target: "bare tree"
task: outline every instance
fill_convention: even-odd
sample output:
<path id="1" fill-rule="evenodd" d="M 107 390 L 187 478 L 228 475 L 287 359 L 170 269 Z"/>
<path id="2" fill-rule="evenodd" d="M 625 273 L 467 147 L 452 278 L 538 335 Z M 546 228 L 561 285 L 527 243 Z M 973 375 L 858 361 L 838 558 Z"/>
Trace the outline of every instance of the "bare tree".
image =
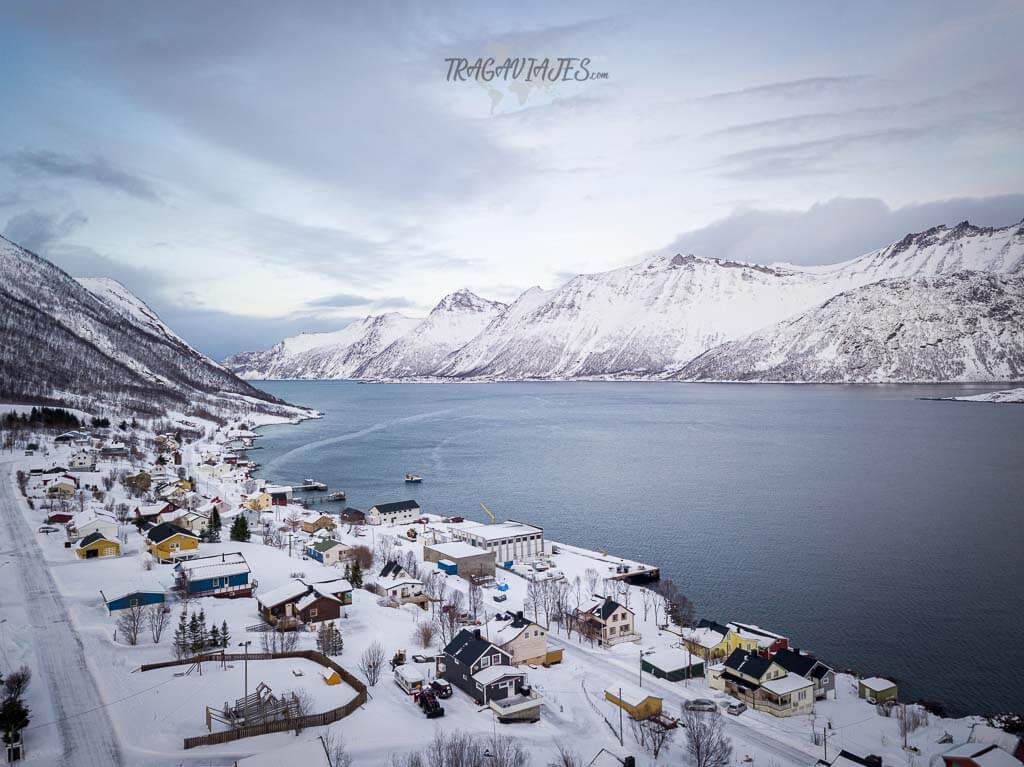
<path id="1" fill-rule="evenodd" d="M 548 763 L 547 767 L 584 767 L 584 761 L 577 752 L 573 751 L 559 742 L 555 756 Z"/>
<path id="2" fill-rule="evenodd" d="M 161 604 L 149 606 L 146 610 L 145 621 L 149 629 L 154 643 L 159 643 L 162 635 L 169 622 L 170 616 L 170 612 Z"/>
<path id="3" fill-rule="evenodd" d="M 276 628 L 268 630 L 261 633 L 261 644 L 264 652 L 273 653 L 289 652 L 295 649 L 298 643 L 299 636 L 297 632 L 293 631 L 286 631 Z"/>
<path id="4" fill-rule="evenodd" d="M 379 680 L 385 663 L 385 651 L 383 646 L 379 641 L 375 641 L 364 650 L 360 658 L 359 668 L 370 686 L 375 686 Z"/>
<path id="5" fill-rule="evenodd" d="M 732 754 L 731 740 L 725 735 L 723 718 L 718 711 L 713 712 L 689 711 L 684 706 L 682 712 L 683 723 L 686 731 L 686 748 L 694 767 L 728 767 Z"/>
<path id="6" fill-rule="evenodd" d="M 664 601 L 663 608 L 665 613 L 665 617 L 677 625 L 683 627 L 689 627 L 693 625 L 695 619 L 696 609 L 694 605 L 678 588 L 672 580 L 668 579 L 660 582 L 657 587 L 657 591 Z"/>
<path id="7" fill-rule="evenodd" d="M 646 622 L 651 608 L 653 600 L 652 601 L 653 594 L 650 589 L 643 587 L 641 590 L 641 603 L 644 623 Z"/>
<path id="8" fill-rule="evenodd" d="M 367 571 L 373 566 L 374 560 L 374 555 L 371 549 L 365 545 L 359 545 L 354 547 L 352 553 L 354 560 L 359 563 L 360 567 L 363 571 Z"/>
<path id="9" fill-rule="evenodd" d="M 432 622 L 428 621 L 423 621 L 417 623 L 413 633 L 413 639 L 423 649 L 429 648 L 433 644 L 435 633 L 435 628 Z"/>
<path id="10" fill-rule="evenodd" d="M 440 611 L 437 615 L 437 627 L 442 643 L 446 644 L 453 639 L 460 624 L 460 615 L 463 611 L 465 598 L 463 592 L 456 590 L 451 590 L 443 600 Z"/>
<path id="11" fill-rule="evenodd" d="M 525 767 L 529 761 L 528 756 L 517 738 L 502 734 L 494 734 L 488 739 L 487 753 L 491 754 L 486 764 L 496 767 Z"/>
<path id="12" fill-rule="evenodd" d="M 475 621 L 483 606 L 483 590 L 478 584 L 471 582 L 468 591 L 468 598 L 469 612 Z"/>
<path id="13" fill-rule="evenodd" d="M 349 755 L 345 746 L 343 734 L 340 729 L 327 726 L 320 733 L 332 767 L 351 767 L 352 763 L 351 755 Z"/>
<path id="14" fill-rule="evenodd" d="M 293 533 L 297 531 L 301 525 L 302 520 L 297 510 L 291 510 L 285 520 L 285 523 L 289 530 Z"/>
<path id="15" fill-rule="evenodd" d="M 10 672 L 3 679 L 3 688 L 5 697 L 18 699 L 21 698 L 29 685 L 32 677 L 31 670 L 28 666 L 23 665 L 16 670 Z"/>
<path id="16" fill-rule="evenodd" d="M 541 587 L 535 576 L 531 577 L 527 584 L 526 597 L 526 604 L 532 608 L 534 616 L 533 621 L 539 623 L 539 613 L 542 599 L 541 594 Z"/>
<path id="17" fill-rule="evenodd" d="M 144 608 L 138 605 L 134 605 L 122 611 L 116 622 L 117 630 L 121 632 L 126 641 L 131 645 L 137 645 L 140 632 L 143 625 L 144 613 Z"/>
<path id="18" fill-rule="evenodd" d="M 657 759 L 660 753 L 671 740 L 675 730 L 664 726 L 657 721 L 648 719 L 640 721 L 631 719 L 631 730 L 634 738 L 639 745 Z"/>
<path id="19" fill-rule="evenodd" d="M 394 554 L 395 542 L 391 536 L 382 534 L 377 537 L 375 554 L 381 563 L 386 563 L 392 560 Z"/>
<path id="20" fill-rule="evenodd" d="M 588 595 L 593 595 L 596 593 L 598 584 L 600 580 L 600 574 L 595 568 L 587 568 L 584 573 L 588 590 Z"/>
<path id="21" fill-rule="evenodd" d="M 405 553 L 402 564 L 403 568 L 411 577 L 418 578 L 420 574 L 420 564 L 414 551 L 410 550 Z"/>

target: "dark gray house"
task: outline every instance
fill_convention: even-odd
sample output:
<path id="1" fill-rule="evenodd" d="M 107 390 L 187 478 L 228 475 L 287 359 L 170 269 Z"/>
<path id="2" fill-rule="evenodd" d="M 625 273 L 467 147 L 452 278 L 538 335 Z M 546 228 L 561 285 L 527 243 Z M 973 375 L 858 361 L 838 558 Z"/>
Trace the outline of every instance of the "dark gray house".
<path id="1" fill-rule="evenodd" d="M 481 636 L 480 630 L 462 629 L 445 648 L 440 672 L 442 677 L 474 698 L 478 704 L 492 707 L 500 722 L 523 721 L 538 721 L 542 697 L 528 686 L 526 673 L 511 665 L 513 656 Z"/>
<path id="2" fill-rule="evenodd" d="M 835 671 L 830 667 L 809 654 L 802 653 L 797 650 L 779 650 L 772 658 L 776 662 L 790 673 L 797 674 L 813 682 L 815 698 L 820 699 L 827 698 L 829 693 L 835 691 Z"/>

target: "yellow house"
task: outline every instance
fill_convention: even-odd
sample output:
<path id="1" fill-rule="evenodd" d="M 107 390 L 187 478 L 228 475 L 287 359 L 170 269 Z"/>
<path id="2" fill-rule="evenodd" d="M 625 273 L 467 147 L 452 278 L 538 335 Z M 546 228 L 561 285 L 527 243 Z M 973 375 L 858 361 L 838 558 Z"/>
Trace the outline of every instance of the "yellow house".
<path id="1" fill-rule="evenodd" d="M 163 563 L 192 558 L 199 547 L 199 537 L 195 533 L 171 523 L 161 523 L 148 531 L 146 535 L 146 543 L 149 553 L 159 562 Z"/>
<path id="2" fill-rule="evenodd" d="M 605 699 L 614 705 L 620 707 L 634 720 L 641 721 L 659 716 L 662 712 L 663 702 L 661 698 L 650 694 L 638 687 L 627 684 L 620 685 L 616 684 L 605 689 Z"/>
<path id="3" fill-rule="evenodd" d="M 314 521 L 302 521 L 301 526 L 304 533 L 311 534 L 321 530 L 325 530 L 332 531 L 336 529 L 336 525 L 330 516 L 322 515 Z"/>
<path id="4" fill-rule="evenodd" d="M 272 499 L 269 493 L 262 492 L 252 494 L 245 502 L 244 506 L 250 510 L 260 512 L 272 510 Z"/>
<path id="5" fill-rule="evenodd" d="M 688 650 L 693 654 L 699 656 L 709 663 L 716 660 L 726 658 L 737 649 L 753 652 L 758 652 L 758 642 L 756 638 L 743 636 L 729 627 L 710 620 L 701 620 L 696 628 L 684 630 L 683 638 Z"/>
<path id="6" fill-rule="evenodd" d="M 105 538 L 100 532 L 94 532 L 80 540 L 75 554 L 81 559 L 88 559 L 112 557 L 120 556 L 121 551 L 121 547 L 119 542 Z"/>

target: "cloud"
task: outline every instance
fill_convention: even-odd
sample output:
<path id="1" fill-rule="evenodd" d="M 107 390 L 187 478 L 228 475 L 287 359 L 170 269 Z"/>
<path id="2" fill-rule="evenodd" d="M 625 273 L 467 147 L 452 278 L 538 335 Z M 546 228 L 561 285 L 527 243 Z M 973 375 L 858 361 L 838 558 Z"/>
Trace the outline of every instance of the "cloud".
<path id="1" fill-rule="evenodd" d="M 845 92 L 872 82 L 872 78 L 858 75 L 814 77 L 762 84 L 745 88 L 709 94 L 696 99 L 701 102 L 719 102 L 759 98 L 804 99 Z"/>
<path id="2" fill-rule="evenodd" d="M 29 177 L 46 177 L 83 180 L 116 190 L 145 201 L 156 202 L 161 199 L 152 185 L 145 179 L 119 167 L 104 157 L 95 156 L 90 159 L 81 159 L 57 152 L 25 149 L 9 155 L 4 158 L 9 167 L 18 175 Z"/>
<path id="3" fill-rule="evenodd" d="M 1024 193 L 980 198 L 957 198 L 891 209 L 881 200 L 874 198 L 838 198 L 817 204 L 803 211 L 740 209 L 723 219 L 696 230 L 682 234 L 659 253 L 692 253 L 696 255 L 765 264 L 783 262 L 806 265 L 834 263 L 850 259 L 898 240 L 908 233 L 923 230 L 942 223 L 953 224 L 966 219 L 979 226 L 1002 226 L 1012 224 L 1024 218 Z"/>
<path id="4" fill-rule="evenodd" d="M 342 308 L 369 304 L 371 299 L 366 297 L 352 294 L 341 293 L 312 300 L 307 302 L 307 306 L 313 308 L 321 307 L 328 308 Z"/>
<path id="5" fill-rule="evenodd" d="M 51 245 L 63 239 L 85 224 L 88 219 L 81 211 L 76 210 L 64 216 L 52 213 L 46 213 L 33 209 L 18 214 L 9 219 L 2 233 L 9 240 L 37 254 L 46 254 Z"/>

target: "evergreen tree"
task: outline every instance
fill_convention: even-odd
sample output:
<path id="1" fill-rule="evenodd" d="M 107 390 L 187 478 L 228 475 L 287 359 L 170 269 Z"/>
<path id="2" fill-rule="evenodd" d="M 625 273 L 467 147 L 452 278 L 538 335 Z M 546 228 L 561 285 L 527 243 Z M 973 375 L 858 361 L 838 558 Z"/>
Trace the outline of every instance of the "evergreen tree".
<path id="1" fill-rule="evenodd" d="M 344 579 L 351 581 L 351 567 L 350 563 L 346 562 L 344 570 Z"/>
<path id="2" fill-rule="evenodd" d="M 239 513 L 235 518 L 230 531 L 230 540 L 235 541 L 245 542 L 249 541 L 251 535 L 246 518 L 244 513 Z"/>
<path id="3" fill-rule="evenodd" d="M 194 612 L 189 619 L 188 628 L 188 643 L 189 649 L 193 654 L 197 653 L 202 649 L 201 640 L 201 632 L 198 617 Z"/>
<path id="4" fill-rule="evenodd" d="M 204 650 L 209 644 L 208 628 L 206 622 L 205 610 L 201 609 L 198 616 L 197 622 L 199 635 L 198 634 L 199 648 L 200 650 Z"/>
<path id="5" fill-rule="evenodd" d="M 24 704 L 20 697 L 6 697 L 0 707 L 0 730 L 3 734 L 4 743 L 12 743 L 18 740 L 19 733 L 30 723 L 30 711 Z"/>
<path id="6" fill-rule="evenodd" d="M 362 570 L 358 560 L 354 560 L 350 569 L 348 580 L 354 588 L 361 588 L 363 584 Z"/>
<path id="7" fill-rule="evenodd" d="M 176 655 L 180 659 L 184 658 L 188 653 L 189 645 L 189 637 L 186 611 L 183 609 L 179 617 L 179 622 L 174 632 L 173 643 Z"/>
<path id="8" fill-rule="evenodd" d="M 214 508 L 211 513 L 209 524 L 207 530 L 207 538 L 209 542 L 220 542 L 220 535 L 222 527 L 222 524 L 218 510 Z"/>
<path id="9" fill-rule="evenodd" d="M 213 624 L 210 629 L 209 634 L 209 643 L 211 647 L 217 648 L 221 647 L 221 640 L 220 631 L 217 625 Z"/>
<path id="10" fill-rule="evenodd" d="M 220 634 L 221 638 L 222 646 L 226 648 L 230 641 L 230 636 L 228 626 L 225 619 L 221 625 L 221 629 Z"/>

